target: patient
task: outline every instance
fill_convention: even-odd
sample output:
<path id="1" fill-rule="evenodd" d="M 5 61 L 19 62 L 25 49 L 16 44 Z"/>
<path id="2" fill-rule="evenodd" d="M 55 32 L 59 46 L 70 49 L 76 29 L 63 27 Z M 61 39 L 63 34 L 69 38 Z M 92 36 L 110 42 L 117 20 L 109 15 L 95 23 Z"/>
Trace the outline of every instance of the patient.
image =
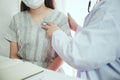
<path id="1" fill-rule="evenodd" d="M 70 31 L 67 18 L 64 14 L 60 12 L 55 9 L 55 1 L 53 0 L 22 0 L 21 5 L 21 12 L 17 13 L 13 18 L 9 27 L 6 38 L 10 43 L 10 58 L 18 58 L 23 60 L 26 61 L 32 62 L 32 63 L 42 67 L 47 68 L 52 70 L 57 71 L 59 70 L 63 62 L 62 60 L 56 53 L 51 46 L 50 40 L 47 38 L 46 33 L 41 27 L 47 22 L 51 22 L 59 26 L 66 34 L 71 35 L 70 32 Z"/>

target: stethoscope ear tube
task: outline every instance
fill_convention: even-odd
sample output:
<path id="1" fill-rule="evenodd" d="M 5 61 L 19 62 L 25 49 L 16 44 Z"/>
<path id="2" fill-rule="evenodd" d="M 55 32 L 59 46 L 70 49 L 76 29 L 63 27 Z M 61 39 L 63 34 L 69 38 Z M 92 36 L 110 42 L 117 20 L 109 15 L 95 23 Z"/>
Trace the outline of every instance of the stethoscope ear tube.
<path id="1" fill-rule="evenodd" d="M 91 2 L 91 0 L 89 0 L 88 7 L 88 12 L 90 12 Z"/>

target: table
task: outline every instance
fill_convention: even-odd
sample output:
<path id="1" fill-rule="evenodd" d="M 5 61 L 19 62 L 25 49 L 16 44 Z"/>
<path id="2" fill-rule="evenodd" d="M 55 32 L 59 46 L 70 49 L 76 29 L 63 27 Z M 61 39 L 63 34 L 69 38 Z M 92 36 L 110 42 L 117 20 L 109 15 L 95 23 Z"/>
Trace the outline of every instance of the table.
<path id="1" fill-rule="evenodd" d="M 17 59 L 10 59 L 6 57 L 0 56 L 0 80 L 84 80 L 79 78 L 74 78 L 66 75 L 62 73 L 57 72 L 43 68 L 28 62 L 25 62 L 21 60 Z"/>

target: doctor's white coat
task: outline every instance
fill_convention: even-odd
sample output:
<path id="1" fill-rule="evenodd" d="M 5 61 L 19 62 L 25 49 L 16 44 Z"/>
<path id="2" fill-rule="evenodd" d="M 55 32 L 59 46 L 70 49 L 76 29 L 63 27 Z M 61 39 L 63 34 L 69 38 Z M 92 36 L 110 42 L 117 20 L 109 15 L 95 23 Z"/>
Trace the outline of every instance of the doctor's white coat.
<path id="1" fill-rule="evenodd" d="M 85 19 L 83 28 L 75 34 L 74 38 L 71 38 L 66 35 L 63 31 L 59 30 L 58 30 L 53 33 L 52 40 L 52 45 L 53 47 L 59 54 L 64 60 L 72 66 L 78 69 L 81 73 L 80 77 L 86 80 L 120 80 L 120 0 L 101 0 L 100 2 L 95 5 L 93 9 L 90 13 L 91 14 L 87 15 L 86 19 Z"/>

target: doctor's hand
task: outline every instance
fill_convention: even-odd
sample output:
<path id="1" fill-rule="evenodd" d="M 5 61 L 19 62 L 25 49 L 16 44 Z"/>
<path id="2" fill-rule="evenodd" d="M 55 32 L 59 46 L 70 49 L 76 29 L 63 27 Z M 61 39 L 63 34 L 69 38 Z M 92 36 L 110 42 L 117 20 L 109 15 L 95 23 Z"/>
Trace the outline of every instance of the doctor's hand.
<path id="1" fill-rule="evenodd" d="M 45 23 L 47 24 L 42 27 L 46 32 L 48 37 L 48 38 L 52 38 L 52 36 L 53 32 L 61 28 L 57 27 L 59 26 L 53 24 L 49 22 L 50 23 Z"/>
<path id="2" fill-rule="evenodd" d="M 70 28 L 74 31 L 76 31 L 78 26 L 78 25 L 74 19 L 73 19 L 69 13 L 67 14 L 68 16 L 68 20 Z"/>

